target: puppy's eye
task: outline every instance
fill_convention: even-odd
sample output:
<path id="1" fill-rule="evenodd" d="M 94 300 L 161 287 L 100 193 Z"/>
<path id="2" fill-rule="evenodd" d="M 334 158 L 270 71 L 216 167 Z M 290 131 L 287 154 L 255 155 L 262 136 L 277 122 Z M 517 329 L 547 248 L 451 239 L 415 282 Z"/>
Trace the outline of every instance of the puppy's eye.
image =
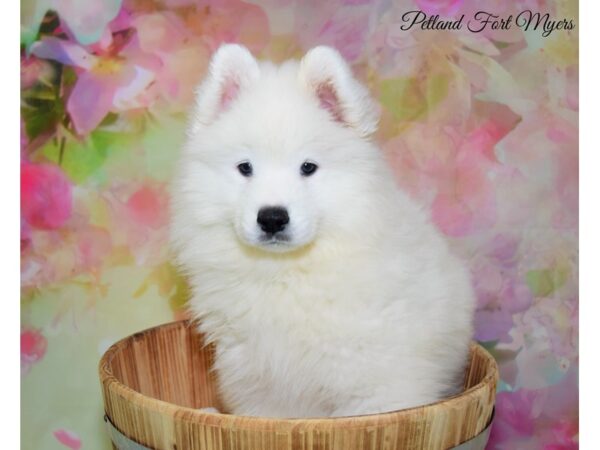
<path id="1" fill-rule="evenodd" d="M 318 166 L 314 163 L 307 161 L 301 165 L 301 174 L 304 176 L 309 176 L 315 173 L 318 168 Z"/>
<path id="2" fill-rule="evenodd" d="M 251 176 L 253 172 L 253 168 L 250 162 L 242 162 L 237 165 L 237 168 L 240 173 L 241 174 L 245 177 L 249 177 Z"/>

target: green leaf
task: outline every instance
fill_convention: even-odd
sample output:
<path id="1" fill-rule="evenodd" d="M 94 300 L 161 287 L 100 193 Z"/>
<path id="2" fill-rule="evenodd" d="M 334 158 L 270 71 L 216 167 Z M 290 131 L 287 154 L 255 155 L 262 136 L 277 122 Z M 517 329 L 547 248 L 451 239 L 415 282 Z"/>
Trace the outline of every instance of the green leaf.
<path id="1" fill-rule="evenodd" d="M 73 182 L 79 184 L 93 177 L 100 182 L 104 182 L 106 175 L 101 169 L 104 165 L 108 157 L 116 148 L 120 148 L 120 143 L 123 139 L 123 135 L 119 133 L 108 132 L 103 130 L 96 130 L 89 135 L 87 139 L 82 141 L 70 138 L 66 140 L 63 151 L 61 166 L 65 172 Z M 61 142 L 56 143 L 49 143 L 43 150 L 44 156 L 55 163 L 59 164 L 60 158 L 60 150 Z"/>
<path id="2" fill-rule="evenodd" d="M 59 123 L 63 122 L 65 115 L 65 109 L 64 100 L 59 95 L 60 74 L 61 70 L 59 65 L 55 65 L 55 70 L 50 71 L 50 73 L 37 80 L 35 84 L 29 88 L 21 92 L 22 105 L 21 110 L 27 136 L 32 140 L 43 134 L 55 131 Z"/>
<path id="3" fill-rule="evenodd" d="M 104 118 L 100 124 L 98 128 L 103 127 L 111 125 L 115 123 L 119 117 L 119 115 L 115 113 L 111 112 L 109 112 Z"/>
<path id="4" fill-rule="evenodd" d="M 552 294 L 559 288 L 564 285 L 569 275 L 569 270 L 565 268 L 548 268 L 550 269 L 532 270 L 527 272 L 526 277 L 526 283 L 534 295 L 541 297 L 546 297 Z"/>
<path id="5" fill-rule="evenodd" d="M 185 278 L 178 274 L 175 274 L 175 291 L 169 298 L 169 305 L 173 312 L 176 312 L 184 310 L 187 302 L 191 296 L 191 291 L 189 286 Z"/>
<path id="6" fill-rule="evenodd" d="M 413 77 L 405 77 L 383 80 L 380 86 L 380 101 L 393 115 L 395 119 L 401 121 L 412 120 L 420 118 L 439 105 L 442 100 L 448 95 L 449 75 L 440 73 L 434 73 L 424 80 L 420 80 Z"/>
<path id="7" fill-rule="evenodd" d="M 410 120 L 418 117 L 424 112 L 425 106 L 422 96 L 419 92 L 418 81 L 416 78 L 408 77 L 384 80 L 380 83 L 380 101 L 393 115 L 396 120 Z"/>
<path id="8" fill-rule="evenodd" d="M 142 139 L 142 143 L 144 154 L 144 168 L 147 174 L 153 179 L 159 181 L 166 181 L 171 179 L 175 162 L 182 146 L 185 135 L 185 120 L 164 117 L 159 126 L 153 125 L 148 127 Z"/>
<path id="9" fill-rule="evenodd" d="M 434 73 L 428 77 L 426 85 L 427 89 L 426 93 L 427 107 L 428 110 L 432 110 L 446 97 L 448 93 L 449 79 L 448 75 Z"/>
<path id="10" fill-rule="evenodd" d="M 25 123 L 25 130 L 29 139 L 32 140 L 44 133 L 54 131 L 65 115 L 64 105 L 61 99 L 54 99 L 49 101 L 38 99 L 30 99 L 22 108 L 22 116 Z"/>
<path id="11" fill-rule="evenodd" d="M 62 83 L 63 87 L 69 87 L 74 86 L 78 78 L 76 73 L 73 67 L 66 66 L 62 66 Z"/>
<path id="12" fill-rule="evenodd" d="M 98 149 L 89 142 L 82 143 L 70 141 L 64 147 L 61 165 L 68 176 L 76 183 L 81 183 L 100 168 L 106 158 L 106 152 L 103 148 Z M 60 148 L 58 144 L 51 155 L 46 154 L 46 156 L 55 158 L 55 162 L 58 163 L 60 156 Z"/>

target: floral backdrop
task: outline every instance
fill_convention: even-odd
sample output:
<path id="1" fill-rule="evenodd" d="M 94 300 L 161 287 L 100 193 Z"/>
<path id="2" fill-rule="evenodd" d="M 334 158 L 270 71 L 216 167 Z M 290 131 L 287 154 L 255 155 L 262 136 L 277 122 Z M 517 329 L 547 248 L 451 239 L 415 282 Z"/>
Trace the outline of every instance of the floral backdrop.
<path id="1" fill-rule="evenodd" d="M 205 72 L 210 54 L 222 42 L 242 42 L 259 57 L 278 61 L 299 56 L 316 44 L 337 46 L 382 106 L 382 121 L 376 138 L 395 170 L 399 184 L 426 206 L 455 251 L 469 262 L 478 297 L 476 336 L 498 359 L 501 374 L 495 422 L 488 449 L 576 449 L 578 440 L 578 29 L 555 31 L 545 38 L 539 30 L 436 31 L 400 28 L 402 13 L 416 9 L 448 19 L 483 9 L 505 16 L 529 9 L 578 20 L 578 2 L 571 0 L 413 0 L 252 1 L 230 0 L 23 0 L 21 18 L 21 371 L 21 436 L 23 449 L 110 449 L 103 427 L 97 363 L 104 350 L 116 340 L 141 329 L 184 316 L 187 287 L 170 263 L 166 239 L 169 182 L 196 84 Z"/>

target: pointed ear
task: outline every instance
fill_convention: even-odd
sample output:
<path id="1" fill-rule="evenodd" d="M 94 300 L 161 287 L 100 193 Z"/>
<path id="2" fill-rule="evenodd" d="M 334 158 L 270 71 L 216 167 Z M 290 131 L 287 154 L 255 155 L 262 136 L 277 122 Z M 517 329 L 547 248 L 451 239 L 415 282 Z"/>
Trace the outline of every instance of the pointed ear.
<path id="1" fill-rule="evenodd" d="M 237 98 L 241 92 L 259 78 L 260 70 L 257 62 L 246 47 L 235 44 L 224 44 L 213 54 L 209 67 L 207 76 L 197 89 L 195 114 L 193 120 L 192 128 L 195 132 L 200 124 L 206 125 L 212 123 L 220 114 L 228 109 Z"/>
<path id="2" fill-rule="evenodd" d="M 326 46 L 319 46 L 310 50 L 300 62 L 299 76 L 301 82 L 315 97 L 321 107 L 329 112 L 334 120 L 356 129 L 360 136 L 366 137 L 376 131 L 379 115 L 376 105 L 369 95 L 368 90 L 355 79 L 349 66 L 337 50 Z"/>

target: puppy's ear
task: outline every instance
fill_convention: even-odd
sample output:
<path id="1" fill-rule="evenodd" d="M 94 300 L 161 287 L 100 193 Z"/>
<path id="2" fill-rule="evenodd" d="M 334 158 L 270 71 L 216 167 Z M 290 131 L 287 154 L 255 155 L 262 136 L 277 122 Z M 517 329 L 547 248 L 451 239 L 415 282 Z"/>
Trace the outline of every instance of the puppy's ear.
<path id="1" fill-rule="evenodd" d="M 360 136 L 364 137 L 371 134 L 377 129 L 378 111 L 366 88 L 355 79 L 349 66 L 337 50 L 326 46 L 319 46 L 310 50 L 300 62 L 299 76 L 301 82 L 315 97 L 322 108 L 328 111 L 334 120 L 356 129 Z"/>
<path id="2" fill-rule="evenodd" d="M 260 70 L 257 62 L 246 47 L 235 44 L 226 44 L 219 47 L 212 57 L 209 65 L 208 74 L 197 90 L 195 114 L 193 118 L 192 129 L 196 130 L 200 124 L 206 125 L 212 123 L 222 112 L 226 111 L 237 98 L 241 92 L 259 78 Z"/>

